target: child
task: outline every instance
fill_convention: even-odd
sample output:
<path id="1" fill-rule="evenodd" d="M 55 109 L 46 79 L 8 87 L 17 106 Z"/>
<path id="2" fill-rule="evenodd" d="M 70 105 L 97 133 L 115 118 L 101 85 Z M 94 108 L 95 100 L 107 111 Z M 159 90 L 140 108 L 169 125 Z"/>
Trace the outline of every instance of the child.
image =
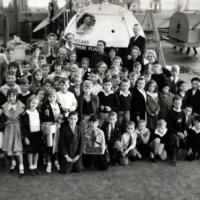
<path id="1" fill-rule="evenodd" d="M 28 85 L 29 81 L 26 77 L 22 77 L 21 79 L 20 77 L 19 83 L 20 89 L 21 89 L 19 94 L 18 95 L 18 100 L 20 100 L 25 106 L 27 103 L 28 98 L 33 94 L 28 90 Z"/>
<path id="2" fill-rule="evenodd" d="M 195 126 L 194 126 L 190 129 L 187 130 L 188 136 L 188 148 L 186 158 L 187 161 L 191 161 L 195 159 L 195 156 L 197 152 L 198 154 L 198 158 L 200 155 L 200 133 L 199 135 L 200 131 L 200 116 L 196 116 L 194 119 Z"/>
<path id="3" fill-rule="evenodd" d="M 63 68 L 62 72 L 66 73 L 65 74 L 65 77 L 69 77 L 70 75 L 70 63 L 69 59 L 65 59 L 63 62 Z"/>
<path id="4" fill-rule="evenodd" d="M 75 84 L 72 86 L 72 84 L 69 88 L 69 91 L 72 92 L 77 100 L 77 102 L 80 96 L 83 92 L 82 85 L 81 87 L 82 79 L 80 76 L 76 75 L 77 76 L 73 75 L 75 76 L 71 77 L 71 82 Z"/>
<path id="5" fill-rule="evenodd" d="M 180 72 L 180 67 L 177 65 L 172 65 L 171 72 L 172 77 L 171 75 L 171 77 L 167 78 L 168 83 L 169 81 L 170 88 L 170 92 L 174 94 L 176 94 L 177 90 L 177 84 L 180 80 L 178 76 Z"/>
<path id="6" fill-rule="evenodd" d="M 142 66 L 140 62 L 135 62 L 133 65 L 133 72 L 135 72 L 137 76 L 137 79 L 141 76 L 141 72 Z"/>
<path id="7" fill-rule="evenodd" d="M 151 79 L 152 74 L 151 71 L 144 71 L 143 75 L 145 79 L 145 82 L 148 83 Z"/>
<path id="8" fill-rule="evenodd" d="M 46 90 L 42 88 L 39 88 L 36 93 L 36 95 L 37 95 L 39 100 L 37 109 L 38 109 L 39 112 L 41 112 L 41 108 L 44 103 L 46 103 L 45 100 Z"/>
<path id="9" fill-rule="evenodd" d="M 89 121 L 91 116 L 99 113 L 99 100 L 98 96 L 92 94 L 93 83 L 91 81 L 86 80 L 83 84 L 83 92 L 85 93 L 81 94 L 81 95 L 78 102 L 78 106 L 77 110 L 79 114 L 80 124 L 83 131 L 83 132 L 87 129 L 89 128 Z"/>
<path id="10" fill-rule="evenodd" d="M 68 117 L 69 112 L 75 111 L 77 107 L 77 101 L 73 93 L 72 93 L 68 91 L 69 85 L 69 80 L 66 78 L 64 77 L 59 80 L 60 87 L 60 91 L 57 92 L 57 99 L 58 103 L 60 103 L 65 113 L 65 117 Z"/>
<path id="11" fill-rule="evenodd" d="M 121 78 L 120 76 L 121 79 L 126 78 L 128 78 L 128 74 L 129 72 L 127 68 L 123 67 L 121 70 Z"/>
<path id="12" fill-rule="evenodd" d="M 48 63 L 47 62 L 45 55 L 40 55 L 38 59 L 39 68 L 40 68 L 44 65 Z"/>
<path id="13" fill-rule="evenodd" d="M 56 82 L 55 80 L 53 87 L 57 92 L 61 90 L 60 89 L 59 78 Z"/>
<path id="14" fill-rule="evenodd" d="M 76 76 L 76 75 L 81 76 L 80 74 L 80 70 L 78 66 L 79 65 L 73 64 L 72 64 L 70 69 L 70 73 L 71 77 Z"/>
<path id="15" fill-rule="evenodd" d="M 185 81 L 179 81 L 177 84 L 177 93 L 176 94 L 182 98 L 182 108 L 185 108 L 186 104 L 187 106 L 188 97 L 187 93 L 186 88 L 187 85 Z"/>
<path id="16" fill-rule="evenodd" d="M 146 93 L 144 89 L 145 85 L 145 79 L 142 77 L 141 77 L 137 80 L 136 85 L 136 86 L 132 91 L 132 93 L 133 97 L 131 103 L 131 121 L 132 119 L 135 123 L 140 120 L 145 120 L 146 110 Z"/>
<path id="17" fill-rule="evenodd" d="M 183 147 L 181 148 L 185 148 L 186 143 L 185 139 L 187 135 L 185 133 L 185 115 L 183 111 L 181 109 L 182 103 L 182 99 L 178 96 L 174 96 L 172 101 L 173 103 L 173 107 L 175 108 L 169 112 L 168 121 L 168 128 L 171 134 L 174 134 L 174 136 L 176 140 L 176 145 L 174 148 L 173 156 L 172 161 L 172 165 L 177 166 L 178 164 L 176 160 L 176 157 L 178 152 L 178 148 Z"/>
<path id="18" fill-rule="evenodd" d="M 2 92 L 6 97 L 7 95 L 7 93 L 9 89 L 14 88 L 12 89 L 17 89 L 18 92 L 20 92 L 20 88 L 19 85 L 16 84 L 16 76 L 15 72 L 11 71 L 7 71 L 5 76 L 6 82 L 7 83 L 0 88 L 0 92 Z"/>
<path id="19" fill-rule="evenodd" d="M 55 163 L 54 165 L 56 166 L 57 170 L 60 170 L 60 167 L 58 159 L 59 144 L 60 132 L 60 123 L 62 123 L 64 114 L 64 112 L 60 104 L 56 101 L 57 97 L 57 94 L 55 90 L 53 89 L 49 89 L 47 92 L 47 96 L 48 100 L 47 103 L 42 105 L 41 110 L 41 117 L 43 122 L 54 122 L 56 127 L 56 130 L 53 136 L 53 145 L 52 147 L 48 147 L 48 145 L 46 149 L 47 155 L 47 166 L 46 171 L 47 173 L 51 173 L 52 169 L 52 165 L 51 161 L 52 155 L 55 155 Z"/>
<path id="20" fill-rule="evenodd" d="M 1 116 L 1 120 L 5 125 L 3 141 L 2 146 L 2 150 L 9 156 L 11 156 L 11 162 L 10 173 L 13 173 L 16 167 L 16 163 L 15 156 L 19 157 L 18 158 L 19 166 L 19 173 L 20 177 L 24 175 L 23 157 L 22 153 L 23 153 L 22 139 L 21 134 L 21 123 L 20 125 L 21 119 L 21 115 L 25 110 L 25 105 L 18 100 L 17 97 L 18 93 L 17 89 L 13 88 L 8 90 L 7 95 L 7 101 L 6 103 L 2 105 L 3 114 Z"/>
<path id="21" fill-rule="evenodd" d="M 200 92 L 199 88 L 200 80 L 198 77 L 195 77 L 191 79 L 192 87 L 192 88 L 187 91 L 188 101 L 187 99 L 187 104 L 192 106 L 193 108 L 193 115 L 195 116 L 200 115 Z"/>
<path id="22" fill-rule="evenodd" d="M 117 112 L 119 109 L 119 99 L 117 95 L 112 90 L 112 84 L 111 79 L 104 78 L 103 83 L 104 90 L 98 93 L 100 109 L 99 110 L 99 119 L 100 117 L 99 123 L 99 127 L 101 127 L 102 126 L 104 122 L 108 120 L 109 112 L 113 111 Z"/>
<path id="23" fill-rule="evenodd" d="M 44 81 L 43 87 L 45 91 L 46 91 L 51 88 L 52 88 L 54 84 L 54 80 L 51 78 L 46 78 Z"/>
<path id="24" fill-rule="evenodd" d="M 192 106 L 188 105 L 186 105 L 186 106 L 183 111 L 184 111 L 185 115 L 185 124 L 186 126 L 185 130 L 186 130 L 193 127 L 194 123 L 194 116 L 192 114 L 192 110 L 193 110 Z"/>
<path id="25" fill-rule="evenodd" d="M 41 70 L 42 68 L 43 82 L 45 81 L 45 78 L 46 80 L 49 76 L 50 69 L 49 65 L 42 65 Z"/>
<path id="26" fill-rule="evenodd" d="M 67 59 L 67 50 L 63 48 L 60 48 L 57 55 L 57 58 L 63 61 L 66 59 Z"/>
<path id="27" fill-rule="evenodd" d="M 55 77 L 60 77 L 58 78 L 65 77 L 65 74 L 62 70 L 63 64 L 62 66 L 62 61 L 60 60 L 56 60 L 54 63 L 54 72 L 50 74 L 50 76 L 49 77 L 53 79 L 54 81 Z"/>
<path id="28" fill-rule="evenodd" d="M 32 80 L 32 76 L 30 72 L 30 63 L 28 61 L 24 60 L 22 63 L 22 73 L 21 77 L 26 77 L 28 80 L 29 81 L 28 84 L 31 84 Z"/>
<path id="29" fill-rule="evenodd" d="M 171 135 L 166 126 L 167 124 L 165 120 L 161 119 L 159 120 L 158 120 L 156 129 L 153 135 L 152 136 L 151 142 L 150 144 L 153 151 L 150 153 L 150 157 L 152 161 L 152 162 L 156 163 L 156 156 L 157 156 L 162 160 L 166 160 L 167 158 L 167 151 L 169 150 L 170 138 Z"/>
<path id="30" fill-rule="evenodd" d="M 112 83 L 112 90 L 114 93 L 118 93 L 120 90 L 120 86 L 119 88 L 120 82 L 120 77 L 118 75 L 114 75 L 111 77 Z"/>
<path id="31" fill-rule="evenodd" d="M 110 71 L 109 69 L 108 75 L 109 73 L 111 78 L 113 75 L 119 75 L 119 73 L 120 71 L 118 66 L 116 65 L 112 65 Z"/>
<path id="32" fill-rule="evenodd" d="M 19 79 L 21 76 L 21 72 L 19 64 L 16 62 L 15 61 L 11 62 L 8 66 L 8 70 L 11 71 L 15 72 L 16 76 L 16 80 L 20 80 Z"/>
<path id="33" fill-rule="evenodd" d="M 131 72 L 130 74 L 129 72 L 128 78 L 129 76 L 130 84 L 130 88 L 134 88 L 135 86 L 135 84 L 137 80 L 137 74 L 135 72 Z"/>
<path id="34" fill-rule="evenodd" d="M 69 55 L 70 64 L 71 66 L 75 64 L 80 68 L 81 66 L 79 65 L 81 64 L 76 61 L 77 57 L 76 53 L 75 52 L 71 52 L 67 55 Z"/>
<path id="35" fill-rule="evenodd" d="M 123 126 L 125 124 L 129 121 L 130 121 L 130 115 L 131 103 L 132 95 L 129 90 L 130 84 L 129 80 L 127 78 L 123 78 L 121 82 L 121 85 L 119 93 L 117 93 L 119 100 L 120 107 L 118 113 L 118 121 L 121 126 Z"/>
<path id="36" fill-rule="evenodd" d="M 105 137 L 103 131 L 98 128 L 99 122 L 98 116 L 97 115 L 93 115 L 90 119 L 90 128 L 85 131 L 84 151 L 84 154 L 87 154 L 87 149 L 99 149 L 99 154 L 91 155 L 87 155 L 87 160 L 89 165 L 92 167 L 98 168 L 100 170 L 107 170 L 109 167 L 108 158 L 107 160 L 106 150 Z"/>
<path id="37" fill-rule="evenodd" d="M 76 112 L 70 112 L 68 118 L 69 124 L 65 125 L 65 123 L 61 128 L 61 149 L 62 153 L 61 162 L 61 169 L 60 173 L 68 173 L 72 171 L 72 170 L 76 172 L 80 172 L 84 169 L 82 163 L 82 151 L 84 143 L 83 140 L 83 133 L 80 127 L 76 124 L 78 120 L 78 113 Z"/>
<path id="38" fill-rule="evenodd" d="M 43 86 L 43 71 L 39 68 L 37 69 L 33 72 L 33 80 L 31 84 L 28 89 L 31 93 L 35 94 L 39 88 Z"/>
<path id="39" fill-rule="evenodd" d="M 166 122 L 168 118 L 168 114 L 171 109 L 172 109 L 173 101 L 172 101 L 174 96 L 169 90 L 169 84 L 166 82 L 162 84 L 160 88 L 161 88 L 161 92 L 158 93 L 158 95 L 160 106 L 159 119 L 164 119 Z"/>
<path id="40" fill-rule="evenodd" d="M 0 68 L 0 86 L 1 86 L 3 81 L 5 77 L 5 75 L 8 69 L 8 65 L 12 62 L 14 61 L 14 49 L 10 47 L 6 49 L 6 59 L 1 63 Z"/>
<path id="41" fill-rule="evenodd" d="M 86 57 L 85 57 L 81 59 L 81 67 L 80 72 L 84 82 L 84 80 L 89 80 L 90 75 L 91 71 L 91 67 L 90 69 L 89 66 L 90 60 Z"/>
<path id="42" fill-rule="evenodd" d="M 39 154 L 41 150 L 42 140 L 41 125 L 41 121 L 40 114 L 36 108 L 37 108 L 39 102 L 39 98 L 35 95 L 33 95 L 28 99 L 27 104 L 27 109 L 24 115 L 22 115 L 22 130 L 23 138 L 24 138 L 28 153 L 28 160 L 30 172 L 30 175 L 34 176 L 39 175 L 42 173 L 38 170 L 38 164 Z"/>
<path id="43" fill-rule="evenodd" d="M 138 151 L 138 155 L 140 155 L 139 158 L 145 157 L 143 156 L 148 153 L 149 156 L 151 149 L 149 143 L 150 135 L 150 131 L 147 127 L 146 129 L 146 122 L 144 120 L 140 120 L 139 122 L 138 120 L 138 127 L 135 131 L 135 132 L 137 135 L 137 139 L 136 146 Z"/>
<path id="44" fill-rule="evenodd" d="M 166 78 L 162 71 L 162 67 L 159 63 L 155 62 L 153 66 L 153 73 L 151 77 L 151 79 L 155 81 L 156 82 L 158 86 L 158 90 L 159 92 L 162 91 L 162 87 L 161 89 L 163 83 L 166 82 Z"/>
<path id="45" fill-rule="evenodd" d="M 108 68 L 106 64 L 107 63 L 100 61 L 102 62 L 97 63 L 96 67 L 98 71 L 99 77 L 99 82 L 102 86 L 103 80 L 105 78 L 105 74 Z"/>
<path id="46" fill-rule="evenodd" d="M 98 71 L 94 69 L 92 70 L 91 71 L 89 79 L 93 84 L 93 87 L 92 94 L 96 95 L 101 91 L 103 90 L 102 86 L 97 83 L 99 82 L 97 82 L 99 77 L 98 72 Z"/>
<path id="47" fill-rule="evenodd" d="M 122 135 L 121 142 L 121 151 L 119 159 L 119 164 L 125 166 L 129 164 L 129 158 L 134 158 L 136 157 L 141 158 L 141 156 L 137 150 L 136 151 L 136 146 L 137 134 L 133 131 L 135 131 L 135 126 L 134 122 L 130 121 L 129 121 L 126 126 L 126 132 Z"/>
<path id="48" fill-rule="evenodd" d="M 118 152 L 119 154 L 120 148 L 121 134 L 121 130 L 119 124 L 117 122 L 117 113 L 112 111 L 109 113 L 109 117 L 108 122 L 106 122 L 103 124 L 102 129 L 105 135 L 106 144 L 108 147 L 109 154 L 112 162 L 114 166 L 117 166 L 117 162 L 116 160 Z"/>
<path id="49" fill-rule="evenodd" d="M 146 104 L 147 116 L 147 127 L 151 130 L 156 128 L 157 121 L 158 119 L 158 115 L 160 110 L 159 99 L 158 100 L 157 86 L 156 82 L 154 80 L 150 80 L 147 84 L 146 86 L 147 88 L 147 100 Z"/>
<path id="50" fill-rule="evenodd" d="M 115 56 L 113 60 L 112 66 L 113 65 L 117 65 L 120 71 L 122 69 L 120 68 L 124 65 L 123 64 L 121 57 L 117 56 Z"/>

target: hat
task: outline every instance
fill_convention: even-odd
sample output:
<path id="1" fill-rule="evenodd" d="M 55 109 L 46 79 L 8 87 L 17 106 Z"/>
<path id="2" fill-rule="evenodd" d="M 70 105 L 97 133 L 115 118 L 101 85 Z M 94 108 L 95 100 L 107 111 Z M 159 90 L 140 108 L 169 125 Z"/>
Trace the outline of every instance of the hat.
<path id="1" fill-rule="evenodd" d="M 34 52 L 37 48 L 40 49 L 42 48 L 40 46 L 36 44 L 32 44 L 30 48 L 32 49 L 30 51 L 31 53 Z"/>
<path id="2" fill-rule="evenodd" d="M 178 88 L 183 84 L 187 82 L 181 80 L 181 81 L 178 82 L 177 85 Z"/>

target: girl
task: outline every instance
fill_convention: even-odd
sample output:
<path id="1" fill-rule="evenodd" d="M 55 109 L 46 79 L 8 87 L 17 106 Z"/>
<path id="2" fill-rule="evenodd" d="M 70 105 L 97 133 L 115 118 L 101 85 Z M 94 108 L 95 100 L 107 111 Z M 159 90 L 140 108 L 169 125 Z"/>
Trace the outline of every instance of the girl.
<path id="1" fill-rule="evenodd" d="M 172 109 L 173 101 L 172 102 L 174 95 L 169 91 L 169 87 L 170 88 L 168 83 L 166 81 L 165 83 L 161 85 L 161 89 L 162 91 L 158 93 L 159 103 L 160 101 L 160 106 L 159 119 L 163 119 L 167 121 L 169 111 Z"/>
<path id="2" fill-rule="evenodd" d="M 53 153 L 55 156 L 55 165 L 58 171 L 59 169 L 60 171 L 60 166 L 58 160 L 59 143 L 60 131 L 60 123 L 62 123 L 63 115 L 64 117 L 64 112 L 60 104 L 56 101 L 57 99 L 57 94 L 56 90 L 52 89 L 49 89 L 47 93 L 47 97 L 48 99 L 47 103 L 42 105 L 41 112 L 42 121 L 45 122 L 55 122 L 56 126 L 56 131 L 54 134 L 54 138 L 53 145 L 52 147 L 48 147 L 46 148 L 47 156 L 47 166 L 46 171 L 47 173 L 51 173 L 52 169 L 52 164 L 51 162 Z"/>
<path id="3" fill-rule="evenodd" d="M 118 50 L 114 47 L 110 47 L 109 50 L 108 54 L 109 56 L 107 60 L 105 62 L 107 65 L 110 70 L 110 66 L 113 64 L 114 59 L 116 56 Z"/>
<path id="4" fill-rule="evenodd" d="M 121 69 L 123 65 L 123 64 L 122 60 L 120 56 L 116 56 L 113 60 L 113 65 L 115 65 L 119 66 L 119 70 L 121 70 Z"/>
<path id="5" fill-rule="evenodd" d="M 36 95 L 38 96 L 39 100 L 38 107 L 37 107 L 40 112 L 41 110 L 41 108 L 44 103 L 45 99 L 45 95 L 46 93 L 45 89 L 41 88 L 37 90 Z"/>
<path id="6" fill-rule="evenodd" d="M 60 77 L 58 78 L 65 77 L 65 74 L 62 70 L 63 66 L 63 62 L 62 61 L 58 59 L 58 60 L 55 61 L 53 65 L 54 69 L 54 72 L 50 74 L 50 76 L 49 77 L 53 79 L 55 79 L 55 77 Z"/>
<path id="7" fill-rule="evenodd" d="M 147 84 L 146 86 L 147 90 L 147 100 L 146 104 L 147 116 L 147 127 L 151 130 L 156 128 L 157 121 L 158 119 L 158 115 L 160 110 L 159 99 L 158 101 L 157 85 L 155 81 L 154 80 L 150 80 Z"/>
<path id="8" fill-rule="evenodd" d="M 70 66 L 71 68 L 69 59 L 65 59 L 63 62 L 63 67 L 62 72 L 66 73 L 65 74 L 65 77 L 69 77 L 70 75 Z"/>
<path id="9" fill-rule="evenodd" d="M 70 64 L 71 66 L 75 64 L 79 66 L 77 67 L 80 67 L 80 62 L 79 64 L 76 60 L 77 58 L 77 56 L 75 52 L 71 52 L 70 54 L 69 52 L 69 56 Z"/>
<path id="10" fill-rule="evenodd" d="M 24 137 L 25 143 L 27 147 L 28 155 L 28 161 L 29 165 L 30 173 L 32 176 L 40 175 L 41 173 L 38 169 L 38 165 L 39 153 L 41 148 L 42 142 L 41 123 L 40 114 L 36 108 L 37 108 L 39 101 L 39 100 L 38 96 L 34 95 L 32 95 L 27 101 L 27 109 L 25 113 L 22 117 L 22 132 Z"/>
<path id="11" fill-rule="evenodd" d="M 38 59 L 39 66 L 41 69 L 43 65 L 47 64 L 47 61 L 45 55 L 40 55 Z"/>
<path id="12" fill-rule="evenodd" d="M 133 97 L 131 101 L 131 120 L 134 120 L 135 123 L 140 120 L 145 120 L 146 110 L 146 93 L 144 89 L 145 85 L 145 79 L 142 77 L 140 77 L 136 82 L 136 86 L 137 87 L 133 88 L 132 93 Z"/>
<path id="13" fill-rule="evenodd" d="M 103 80 L 105 77 L 106 72 L 108 68 L 106 64 L 107 63 L 100 61 L 102 62 L 97 63 L 96 67 L 98 71 L 99 77 L 99 84 L 103 85 L 101 84 L 103 84 Z"/>
<path id="14" fill-rule="evenodd" d="M 186 107 L 188 99 L 188 97 L 186 87 L 187 85 L 185 81 L 179 81 L 177 84 L 177 89 L 178 87 L 177 94 L 177 95 L 181 97 L 182 99 L 182 108 L 181 106 L 182 109 Z"/>
<path id="15" fill-rule="evenodd" d="M 33 79 L 31 84 L 28 89 L 31 93 L 35 94 L 37 90 L 41 87 L 42 87 L 43 83 L 42 85 L 43 81 L 43 71 L 39 68 L 37 69 L 33 72 Z"/>
<path id="16" fill-rule="evenodd" d="M 90 60 L 86 57 L 85 57 L 81 59 L 81 67 L 80 72 L 83 79 L 84 80 L 88 80 L 91 72 L 91 68 L 89 68 Z"/>
<path id="17" fill-rule="evenodd" d="M 3 113 L 1 116 L 1 122 L 5 122 L 4 136 L 3 139 L 2 150 L 6 152 L 8 156 L 11 156 L 11 162 L 10 173 L 13 173 L 16 167 L 16 163 L 15 156 L 18 158 L 19 166 L 19 173 L 20 177 L 24 175 L 23 157 L 22 155 L 23 151 L 21 133 L 20 121 L 21 115 L 25 110 L 25 105 L 20 102 L 17 98 L 18 92 L 17 90 L 13 88 L 14 89 L 9 89 L 7 93 L 7 103 L 6 103 L 2 105 Z"/>
<path id="18" fill-rule="evenodd" d="M 16 62 L 14 61 L 10 63 L 8 67 L 9 72 L 10 71 L 14 71 L 16 75 L 16 80 L 18 81 L 19 80 L 21 76 L 21 72 L 19 64 Z"/>

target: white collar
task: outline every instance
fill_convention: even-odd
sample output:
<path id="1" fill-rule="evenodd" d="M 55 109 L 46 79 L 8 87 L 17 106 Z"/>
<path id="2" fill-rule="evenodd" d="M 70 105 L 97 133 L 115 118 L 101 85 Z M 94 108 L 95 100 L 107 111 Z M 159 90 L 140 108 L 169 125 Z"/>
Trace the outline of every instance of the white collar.
<path id="1" fill-rule="evenodd" d="M 153 99 L 157 97 L 158 97 L 158 93 L 151 93 L 148 91 L 147 90 L 147 94 L 153 98 Z"/>
<path id="2" fill-rule="evenodd" d="M 181 112 L 182 110 L 181 109 L 177 110 L 174 108 L 172 109 L 177 112 Z"/>
<path id="3" fill-rule="evenodd" d="M 9 103 L 8 104 L 8 109 L 9 111 L 12 107 L 15 112 L 16 108 L 17 104 L 13 105 Z"/>
<path id="4" fill-rule="evenodd" d="M 26 113 L 31 114 L 38 112 L 37 111 L 37 109 L 36 109 L 33 111 L 31 111 L 27 109 L 26 112 Z"/>
<path id="5" fill-rule="evenodd" d="M 178 81 L 178 77 L 174 77 L 172 76 L 170 77 L 171 81 L 174 81 L 174 79 L 176 83 Z"/>
<path id="6" fill-rule="evenodd" d="M 21 88 L 20 90 L 20 94 L 21 92 L 22 96 L 25 96 L 31 93 L 30 92 L 28 89 L 26 93 L 22 93 Z"/>
<path id="7" fill-rule="evenodd" d="M 22 76 L 27 77 L 31 75 L 32 77 L 32 75 L 29 71 L 27 75 L 25 75 L 22 71 Z"/>
<path id="8" fill-rule="evenodd" d="M 74 48 L 75 48 L 73 44 L 72 43 L 72 47 L 69 46 L 67 42 L 65 45 L 65 46 L 67 49 L 74 50 Z"/>
<path id="9" fill-rule="evenodd" d="M 114 130 L 115 127 L 115 123 L 112 127 L 112 125 L 109 123 L 109 128 L 111 129 L 113 127 Z"/>
<path id="10" fill-rule="evenodd" d="M 103 92 L 106 97 L 109 96 L 109 95 L 115 93 L 111 90 L 108 94 L 107 92 L 106 94 L 104 89 Z"/>
<path id="11" fill-rule="evenodd" d="M 122 90 L 120 90 L 120 94 L 118 95 L 124 95 L 122 96 L 127 97 L 129 95 L 131 95 L 130 91 L 128 90 L 129 91 L 125 94 Z"/>
<path id="12" fill-rule="evenodd" d="M 158 132 L 157 128 L 155 131 L 155 135 L 156 134 L 162 137 L 166 134 L 168 129 L 166 129 L 168 128 L 164 129 L 163 133 Z"/>
<path id="13" fill-rule="evenodd" d="M 199 134 L 200 132 L 200 130 L 197 131 L 194 125 L 192 128 L 192 130 L 193 130 L 197 133 L 195 134 Z"/>

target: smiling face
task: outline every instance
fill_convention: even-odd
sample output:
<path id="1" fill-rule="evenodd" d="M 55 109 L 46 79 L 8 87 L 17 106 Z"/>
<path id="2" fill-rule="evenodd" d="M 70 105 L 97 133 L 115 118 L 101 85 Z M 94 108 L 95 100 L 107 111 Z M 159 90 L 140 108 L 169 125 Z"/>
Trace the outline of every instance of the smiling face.
<path id="1" fill-rule="evenodd" d="M 132 58 L 135 59 L 139 56 L 139 52 L 135 49 L 134 48 L 131 52 Z"/>
<path id="2" fill-rule="evenodd" d="M 182 105 L 182 100 L 174 100 L 173 105 L 176 110 L 180 110 Z"/>
<path id="3" fill-rule="evenodd" d="M 130 134 L 133 133 L 135 129 L 134 125 L 130 125 L 128 126 L 127 126 L 126 130 L 128 131 L 126 132 Z"/>
<path id="4" fill-rule="evenodd" d="M 104 44 L 102 42 L 98 42 L 97 44 L 97 48 L 99 52 L 104 52 L 104 48 L 105 48 Z"/>
<path id="5" fill-rule="evenodd" d="M 24 65 L 22 65 L 22 70 L 24 75 L 25 73 L 25 75 L 29 73 L 30 69 L 30 65 L 28 64 Z"/>
<path id="6" fill-rule="evenodd" d="M 137 84 L 137 87 L 140 89 L 144 89 L 145 85 L 145 80 L 139 80 Z"/>
<path id="7" fill-rule="evenodd" d="M 43 100 L 45 96 L 45 92 L 43 91 L 39 91 L 37 95 L 39 99 L 39 100 Z"/>
<path id="8" fill-rule="evenodd" d="M 112 87 L 112 83 L 111 82 L 107 82 L 103 84 L 104 89 L 108 94 L 110 92 Z"/>
<path id="9" fill-rule="evenodd" d="M 155 62 L 155 58 L 153 54 L 154 53 L 148 53 L 147 58 L 147 60 L 150 62 L 148 63 L 152 63 L 151 64 Z"/>
<path id="10" fill-rule="evenodd" d="M 72 34 L 68 34 L 70 35 L 67 35 L 66 42 L 70 45 L 73 43 L 74 37 Z"/>
<path id="11" fill-rule="evenodd" d="M 183 83 L 179 88 L 181 92 L 186 92 L 186 88 L 187 84 L 185 83 Z"/>
<path id="12" fill-rule="evenodd" d="M 12 75 L 7 75 L 6 78 L 6 83 L 9 85 L 7 86 L 13 87 L 15 85 L 16 77 Z"/>
<path id="13" fill-rule="evenodd" d="M 55 45 L 56 41 L 56 37 L 52 36 L 48 37 L 48 42 L 51 46 Z"/>
<path id="14" fill-rule="evenodd" d="M 163 93 L 166 94 L 169 92 L 169 86 L 166 86 L 162 88 Z"/>
<path id="15" fill-rule="evenodd" d="M 37 108 L 39 101 L 37 99 L 33 99 L 30 103 L 30 110 L 33 111 Z"/>
<path id="16" fill-rule="evenodd" d="M 130 85 L 130 83 L 128 82 L 122 82 L 121 84 L 121 88 L 122 92 L 127 93 L 129 89 Z"/>
<path id="17" fill-rule="evenodd" d="M 60 82 L 60 90 L 64 93 L 66 93 L 68 91 L 69 85 L 68 81 L 67 81 L 64 83 Z"/>
<path id="18" fill-rule="evenodd" d="M 116 55 L 115 49 L 114 51 L 113 49 L 109 51 L 109 56 L 112 58 L 114 58 Z"/>
<path id="19" fill-rule="evenodd" d="M 12 104 L 16 104 L 17 98 L 17 96 L 15 94 L 11 93 L 7 98 L 9 103 Z"/>
<path id="20" fill-rule="evenodd" d="M 48 99 L 50 103 L 55 103 L 57 98 L 57 95 L 55 94 L 51 94 L 53 95 L 49 95 L 48 98 Z"/>
<path id="21" fill-rule="evenodd" d="M 68 118 L 69 124 L 70 125 L 74 127 L 76 124 L 78 120 L 78 116 L 76 115 L 72 115 Z"/>

